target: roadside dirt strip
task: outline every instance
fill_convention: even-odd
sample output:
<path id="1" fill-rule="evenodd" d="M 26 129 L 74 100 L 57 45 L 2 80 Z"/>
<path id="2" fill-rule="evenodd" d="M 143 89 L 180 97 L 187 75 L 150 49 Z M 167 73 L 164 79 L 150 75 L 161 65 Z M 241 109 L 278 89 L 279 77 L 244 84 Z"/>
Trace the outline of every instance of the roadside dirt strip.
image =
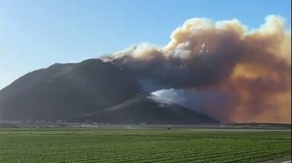
<path id="1" fill-rule="evenodd" d="M 271 160 L 264 162 L 261 163 L 291 163 L 291 157 L 286 157 L 284 158 L 277 159 L 275 160 Z"/>

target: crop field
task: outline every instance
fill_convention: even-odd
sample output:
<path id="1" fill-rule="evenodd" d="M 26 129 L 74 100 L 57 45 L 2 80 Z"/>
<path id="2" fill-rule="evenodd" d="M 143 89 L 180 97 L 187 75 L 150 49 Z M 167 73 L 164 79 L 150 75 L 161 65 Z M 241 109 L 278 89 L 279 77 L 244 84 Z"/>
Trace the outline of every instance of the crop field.
<path id="1" fill-rule="evenodd" d="M 122 162 L 127 163 L 148 163 L 152 162 L 156 163 L 195 162 L 212 162 L 216 163 L 225 162 L 259 162 L 291 155 L 291 131 L 235 131 L 229 130 L 225 131 L 217 130 L 195 130 L 188 129 L 174 130 L 158 129 L 160 130 L 148 129 L 141 130 L 135 129 L 97 130 L 91 129 L 2 129 L 0 132 L 0 163 L 26 163 L 71 162 L 85 162 L 118 163 Z"/>

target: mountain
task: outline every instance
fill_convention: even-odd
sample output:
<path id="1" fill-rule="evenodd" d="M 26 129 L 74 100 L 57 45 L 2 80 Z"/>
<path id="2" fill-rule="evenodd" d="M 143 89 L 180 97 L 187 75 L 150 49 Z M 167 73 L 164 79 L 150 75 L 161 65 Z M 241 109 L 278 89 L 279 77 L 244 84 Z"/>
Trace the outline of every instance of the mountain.
<path id="1" fill-rule="evenodd" d="M 133 76 L 123 69 L 110 62 L 104 62 L 99 59 L 90 59 L 79 63 L 61 64 L 55 64 L 47 68 L 34 71 L 25 75 L 18 79 L 8 86 L 0 91 L 0 117 L 2 121 L 21 120 L 48 120 L 52 121 L 63 120 L 71 122 L 83 122 L 88 120 L 101 123 L 124 124 L 138 124 L 142 123 L 153 124 L 190 124 L 213 123 L 219 122 L 207 116 L 188 109 L 181 106 L 157 99 L 145 92 Z"/>
<path id="2" fill-rule="evenodd" d="M 66 116 L 71 115 L 82 114 L 104 109 L 121 103 L 134 97 L 138 94 L 143 94 L 143 92 L 138 84 L 124 71 L 118 67 L 112 64 L 103 62 L 98 59 L 91 59 L 75 64 L 55 64 L 45 69 L 41 69 L 30 73 L 20 78 L 2 90 L 1 89 L 0 96 L 1 112 L 0 116 L 1 120 L 55 120 L 62 119 Z"/>
<path id="3" fill-rule="evenodd" d="M 141 123 L 152 124 L 211 124 L 219 123 L 218 121 L 206 115 L 201 114 L 183 107 L 179 105 L 163 101 L 157 100 L 156 98 L 143 96 L 139 96 L 134 98 L 115 106 L 102 111 L 98 111 L 93 113 L 87 114 L 79 115 L 68 117 L 67 121 L 76 122 L 83 122 L 87 120 L 94 122 L 102 123 L 119 124 L 139 124 Z"/>

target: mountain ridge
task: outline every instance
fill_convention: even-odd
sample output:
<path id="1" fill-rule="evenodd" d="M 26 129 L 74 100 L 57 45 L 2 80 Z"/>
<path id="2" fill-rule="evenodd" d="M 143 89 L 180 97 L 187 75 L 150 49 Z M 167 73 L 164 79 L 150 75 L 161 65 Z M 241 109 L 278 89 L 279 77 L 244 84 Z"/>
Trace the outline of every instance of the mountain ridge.
<path id="1" fill-rule="evenodd" d="M 131 74 L 110 62 L 104 62 L 99 59 L 89 59 L 78 63 L 54 64 L 46 68 L 33 71 L 21 77 L 0 91 L 0 102 L 1 106 L 0 111 L 0 119 L 5 120 L 63 120 L 69 117 L 80 116 L 75 120 L 80 122 L 79 118 L 85 121 L 84 115 L 87 115 L 87 119 L 95 120 L 94 116 L 90 117 L 91 114 L 99 112 L 98 117 L 104 121 L 110 121 L 114 123 L 123 123 L 127 122 L 138 123 L 139 117 L 144 121 L 148 123 L 165 123 L 170 122 L 182 124 L 183 123 L 217 123 L 219 122 L 209 117 L 175 104 L 171 104 L 149 98 L 150 94 L 143 90 L 139 82 L 135 80 Z M 190 120 L 187 114 L 193 115 L 194 120 Z M 129 118 L 117 118 L 119 114 Z M 203 117 L 199 120 L 195 120 L 197 115 Z M 100 118 L 103 116 L 108 118 Z"/>
<path id="2" fill-rule="evenodd" d="M 150 96 L 140 95 L 132 99 L 126 101 L 122 103 L 106 109 L 88 114 L 78 115 L 68 118 L 68 122 L 83 122 L 87 120 L 99 123 L 122 124 L 139 124 L 143 123 L 150 124 L 209 124 L 214 124 L 219 123 L 219 121 L 200 113 L 195 112 L 189 109 L 179 105 L 171 103 L 162 102 L 155 100 Z"/>

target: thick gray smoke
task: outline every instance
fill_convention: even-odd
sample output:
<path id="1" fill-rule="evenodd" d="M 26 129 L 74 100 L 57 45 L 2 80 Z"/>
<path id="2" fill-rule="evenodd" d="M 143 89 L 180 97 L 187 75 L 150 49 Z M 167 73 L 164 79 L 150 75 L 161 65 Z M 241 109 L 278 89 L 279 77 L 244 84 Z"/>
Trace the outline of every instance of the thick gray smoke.
<path id="1" fill-rule="evenodd" d="M 168 98 L 191 108 L 200 110 L 225 122 L 246 122 L 255 121 L 260 117 L 262 122 L 291 122 L 291 31 L 285 30 L 285 22 L 283 18 L 271 15 L 266 18 L 266 23 L 257 29 L 250 30 L 244 25 L 240 21 L 236 20 L 214 22 L 208 19 L 198 18 L 190 19 L 172 33 L 171 40 L 166 46 L 161 48 L 150 44 L 142 44 L 133 46 L 123 51 L 118 52 L 111 56 L 102 59 L 107 62 L 111 62 L 131 73 L 139 80 L 148 91 L 159 91 L 154 94 Z"/>

